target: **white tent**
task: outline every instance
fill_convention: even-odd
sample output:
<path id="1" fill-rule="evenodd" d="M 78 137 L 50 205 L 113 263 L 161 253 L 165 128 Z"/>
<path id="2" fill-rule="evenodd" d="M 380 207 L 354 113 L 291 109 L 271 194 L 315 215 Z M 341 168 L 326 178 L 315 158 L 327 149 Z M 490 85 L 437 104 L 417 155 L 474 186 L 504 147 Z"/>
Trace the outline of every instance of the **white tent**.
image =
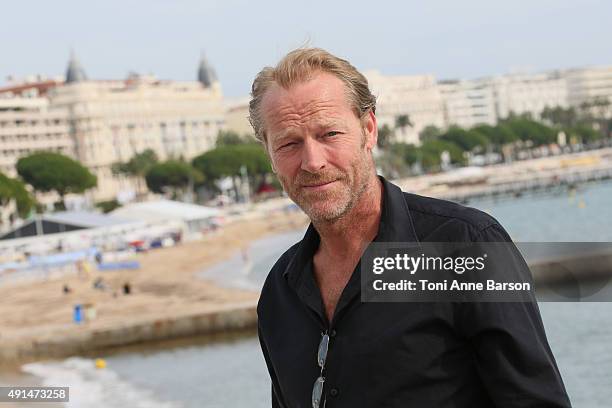
<path id="1" fill-rule="evenodd" d="M 156 201 L 151 201 L 128 204 L 113 211 L 111 215 L 127 219 L 155 223 L 167 221 L 180 221 L 184 222 L 190 232 L 197 232 L 208 226 L 213 222 L 215 218 L 221 215 L 221 211 L 215 208 L 169 200 L 158 200 Z"/>

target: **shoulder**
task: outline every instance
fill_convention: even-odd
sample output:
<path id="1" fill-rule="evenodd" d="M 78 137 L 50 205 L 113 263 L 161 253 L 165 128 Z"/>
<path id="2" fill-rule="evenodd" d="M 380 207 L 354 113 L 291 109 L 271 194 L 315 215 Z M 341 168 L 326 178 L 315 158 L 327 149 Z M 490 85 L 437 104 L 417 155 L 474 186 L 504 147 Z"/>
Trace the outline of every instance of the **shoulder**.
<path id="1" fill-rule="evenodd" d="M 422 241 L 471 241 L 488 240 L 487 235 L 497 231 L 504 235 L 508 235 L 498 221 L 492 216 L 481 210 L 450 201 L 404 192 L 404 198 L 409 209 L 418 238 Z"/>

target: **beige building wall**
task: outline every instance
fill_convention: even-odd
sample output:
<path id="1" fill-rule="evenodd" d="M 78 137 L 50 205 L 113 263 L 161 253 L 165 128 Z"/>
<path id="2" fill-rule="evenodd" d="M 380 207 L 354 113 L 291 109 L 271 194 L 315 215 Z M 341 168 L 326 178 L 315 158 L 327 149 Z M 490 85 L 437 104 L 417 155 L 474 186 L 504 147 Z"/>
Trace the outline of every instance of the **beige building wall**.
<path id="1" fill-rule="evenodd" d="M 541 119 L 541 112 L 547 107 L 553 108 L 559 106 L 564 108 L 569 106 L 567 80 L 561 72 L 553 71 L 553 72 L 534 74 L 514 74 L 493 78 L 489 80 L 494 90 L 496 107 L 496 115 L 498 120 L 508 117 L 511 113 L 518 114 L 529 114 L 536 120 Z"/>
<path id="2" fill-rule="evenodd" d="M 92 192 L 95 200 L 112 199 L 124 194 L 128 195 L 136 189 L 134 183 L 124 177 L 113 176 L 111 169 L 113 163 L 129 160 L 133 155 L 149 148 L 155 151 L 161 160 L 183 157 L 186 161 L 213 147 L 219 130 L 225 126 L 225 113 L 220 86 L 217 82 L 207 89 L 199 82 L 160 81 L 152 77 L 133 77 L 123 81 L 88 81 L 72 83 L 56 88 L 50 95 L 52 106 L 65 109 L 69 112 L 71 131 L 75 140 L 77 158 L 98 176 L 98 187 Z"/>
<path id="3" fill-rule="evenodd" d="M 600 67 L 595 67 L 576 69 L 567 71 L 568 95 L 569 105 L 579 109 L 584 102 L 590 103 L 598 99 L 605 99 L 609 101 L 610 105 L 604 109 L 606 117 L 612 117 L 612 66 L 604 66 Z M 597 109 L 593 108 L 593 113 L 598 114 Z"/>
<path id="4" fill-rule="evenodd" d="M 469 128 L 479 124 L 485 124 L 494 125 L 497 121 L 493 88 L 487 81 L 477 80 L 452 80 L 452 81 L 439 81 L 440 90 L 444 103 L 444 120 L 446 128 L 453 125 Z"/>
<path id="5" fill-rule="evenodd" d="M 364 73 L 377 100 L 377 115 L 379 122 L 379 126 L 387 125 L 394 129 L 396 118 L 401 115 L 408 115 L 413 126 L 395 132 L 395 141 L 416 144 L 420 144 L 419 133 L 428 125 L 444 127 L 443 99 L 435 79 L 432 75 L 386 76 L 377 71 L 368 71 Z"/>
<path id="6" fill-rule="evenodd" d="M 69 131 L 68 112 L 64 109 L 49 105 L 48 98 L 39 96 L 35 88 L 18 96 L 8 91 L 0 93 L 0 171 L 11 178 L 16 176 L 15 166 L 18 159 L 40 150 L 45 150 L 59 153 L 75 158 L 75 145 Z"/>
<path id="7" fill-rule="evenodd" d="M 253 135 L 254 131 L 248 119 L 249 113 L 249 98 L 243 98 L 239 100 L 228 102 L 226 113 L 226 129 L 233 131 L 242 136 L 248 134 Z"/>

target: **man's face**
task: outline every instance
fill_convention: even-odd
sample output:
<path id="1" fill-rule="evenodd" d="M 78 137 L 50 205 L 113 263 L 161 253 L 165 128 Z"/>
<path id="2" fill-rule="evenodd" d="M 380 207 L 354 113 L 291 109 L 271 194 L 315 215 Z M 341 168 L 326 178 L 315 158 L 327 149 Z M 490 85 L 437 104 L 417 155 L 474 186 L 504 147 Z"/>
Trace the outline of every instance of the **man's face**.
<path id="1" fill-rule="evenodd" d="M 361 121 L 353 111 L 347 97 L 345 85 L 341 80 L 328 73 L 317 73 L 308 81 L 294 85 L 288 90 L 276 85 L 266 92 L 262 104 L 262 109 L 267 137 L 266 146 L 278 177 L 284 189 L 293 201 L 298 204 L 313 221 L 335 221 L 351 210 L 375 177 L 371 155 L 371 151 L 376 143 L 376 119 L 373 113 L 369 113 L 365 121 Z"/>

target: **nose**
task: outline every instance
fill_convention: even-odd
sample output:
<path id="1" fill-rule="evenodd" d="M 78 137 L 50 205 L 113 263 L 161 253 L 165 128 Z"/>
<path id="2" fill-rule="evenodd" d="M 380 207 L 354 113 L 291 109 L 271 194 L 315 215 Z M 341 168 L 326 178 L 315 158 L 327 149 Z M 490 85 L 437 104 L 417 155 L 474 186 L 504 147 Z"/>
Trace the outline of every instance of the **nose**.
<path id="1" fill-rule="evenodd" d="M 301 161 L 301 169 L 311 173 L 315 173 L 319 171 L 325 167 L 326 163 L 324 148 L 322 145 L 315 140 L 310 139 L 306 139 L 303 145 Z"/>

